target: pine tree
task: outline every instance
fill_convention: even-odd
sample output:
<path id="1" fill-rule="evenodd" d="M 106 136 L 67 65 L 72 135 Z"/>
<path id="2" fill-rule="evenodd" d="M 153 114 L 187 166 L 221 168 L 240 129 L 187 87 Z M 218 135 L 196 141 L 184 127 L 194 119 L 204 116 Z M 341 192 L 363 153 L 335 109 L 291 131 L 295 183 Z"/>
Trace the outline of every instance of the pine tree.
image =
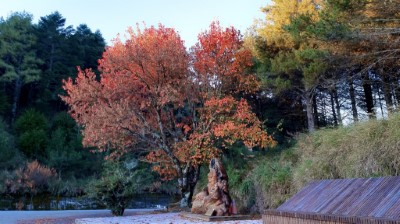
<path id="1" fill-rule="evenodd" d="M 39 65 L 43 62 L 37 58 L 35 46 L 36 42 L 36 37 L 33 32 L 32 20 L 32 16 L 26 13 L 14 13 L 4 21 L 0 21 L 0 81 L 14 84 L 13 85 L 13 92 L 12 103 L 11 120 L 14 121 L 18 111 L 18 105 L 23 85 L 39 80 L 41 76 L 41 72 L 39 69 Z"/>

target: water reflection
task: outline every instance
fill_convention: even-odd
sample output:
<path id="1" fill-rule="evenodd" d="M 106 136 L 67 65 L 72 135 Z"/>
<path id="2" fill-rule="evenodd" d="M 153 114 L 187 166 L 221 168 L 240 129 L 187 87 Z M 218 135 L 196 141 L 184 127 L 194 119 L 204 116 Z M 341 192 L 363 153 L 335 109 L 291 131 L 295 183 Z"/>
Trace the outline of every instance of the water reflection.
<path id="1" fill-rule="evenodd" d="M 15 198 L 3 196 L 0 196 L 0 210 L 75 210 L 98 209 L 105 209 L 105 206 L 92 199 L 85 197 L 59 197 L 48 195 L 39 195 L 32 197 L 23 197 Z M 174 197 L 169 195 L 157 194 L 141 194 L 134 197 L 128 207 L 128 209 L 149 208 L 164 209 L 170 203 L 174 202 Z"/>

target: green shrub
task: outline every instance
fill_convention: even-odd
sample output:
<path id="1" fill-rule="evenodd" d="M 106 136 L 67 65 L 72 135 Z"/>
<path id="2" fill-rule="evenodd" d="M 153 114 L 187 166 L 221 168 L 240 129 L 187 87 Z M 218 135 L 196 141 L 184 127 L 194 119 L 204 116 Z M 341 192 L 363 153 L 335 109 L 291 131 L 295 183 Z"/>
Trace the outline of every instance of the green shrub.
<path id="1" fill-rule="evenodd" d="M 45 150 L 47 143 L 47 135 L 45 130 L 33 130 L 27 131 L 23 133 L 19 136 L 18 143 L 18 145 L 21 151 L 29 158 L 42 158 L 45 154 Z"/>
<path id="2" fill-rule="evenodd" d="M 14 141 L 14 137 L 7 131 L 5 123 L 0 119 L 0 169 L 10 169 L 15 168 L 16 165 L 19 161 L 19 155 L 18 150 L 16 150 Z"/>
<path id="3" fill-rule="evenodd" d="M 34 109 L 28 109 L 16 120 L 15 125 L 15 129 L 18 134 L 21 134 L 28 131 L 35 130 L 47 130 L 47 120 L 45 116 L 40 112 Z"/>
<path id="4" fill-rule="evenodd" d="M 129 202 L 136 192 L 134 187 L 139 187 L 140 183 L 135 181 L 134 175 L 120 163 L 116 162 L 111 162 L 106 162 L 103 170 L 102 175 L 99 179 L 95 180 L 91 183 L 91 187 L 89 193 L 92 198 L 94 198 L 111 210 L 112 214 L 116 216 L 122 216 L 126 207 L 127 207 Z"/>
<path id="5" fill-rule="evenodd" d="M 29 109 L 22 114 L 17 120 L 14 127 L 18 137 L 18 145 L 21 151 L 29 158 L 38 159 L 42 159 L 45 155 L 45 150 L 47 143 L 48 136 L 47 135 L 47 120 L 43 114 L 33 109 Z"/>

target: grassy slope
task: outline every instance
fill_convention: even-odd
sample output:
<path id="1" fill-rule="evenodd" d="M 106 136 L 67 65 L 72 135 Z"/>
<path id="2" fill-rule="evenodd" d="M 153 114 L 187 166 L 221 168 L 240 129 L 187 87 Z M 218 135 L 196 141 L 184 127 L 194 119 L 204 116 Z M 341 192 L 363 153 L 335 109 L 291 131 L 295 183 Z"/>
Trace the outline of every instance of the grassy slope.
<path id="1" fill-rule="evenodd" d="M 278 206 L 310 181 L 316 179 L 325 179 L 380 176 L 399 175 L 400 167 L 400 114 L 395 114 L 388 120 L 370 121 L 335 129 L 325 129 L 319 130 L 312 134 L 305 134 L 298 136 L 296 145 L 283 150 L 275 149 L 273 153 L 258 157 L 240 169 L 228 164 L 228 174 L 230 178 L 231 191 L 233 196 L 239 203 L 241 210 L 259 212 L 266 208 L 273 208 Z"/>

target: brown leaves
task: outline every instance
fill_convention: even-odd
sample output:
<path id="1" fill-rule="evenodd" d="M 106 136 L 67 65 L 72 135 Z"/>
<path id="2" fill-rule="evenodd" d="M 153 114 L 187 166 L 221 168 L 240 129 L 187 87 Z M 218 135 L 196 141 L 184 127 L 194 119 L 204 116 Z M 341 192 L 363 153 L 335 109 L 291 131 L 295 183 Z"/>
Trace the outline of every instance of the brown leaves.
<path id="1" fill-rule="evenodd" d="M 27 163 L 22 167 L 15 171 L 15 180 L 6 180 L 6 185 L 9 189 L 10 193 L 28 193 L 35 194 L 39 192 L 43 192 L 47 191 L 49 186 L 49 182 L 57 177 L 57 173 L 54 169 L 42 166 L 37 160 Z"/>

